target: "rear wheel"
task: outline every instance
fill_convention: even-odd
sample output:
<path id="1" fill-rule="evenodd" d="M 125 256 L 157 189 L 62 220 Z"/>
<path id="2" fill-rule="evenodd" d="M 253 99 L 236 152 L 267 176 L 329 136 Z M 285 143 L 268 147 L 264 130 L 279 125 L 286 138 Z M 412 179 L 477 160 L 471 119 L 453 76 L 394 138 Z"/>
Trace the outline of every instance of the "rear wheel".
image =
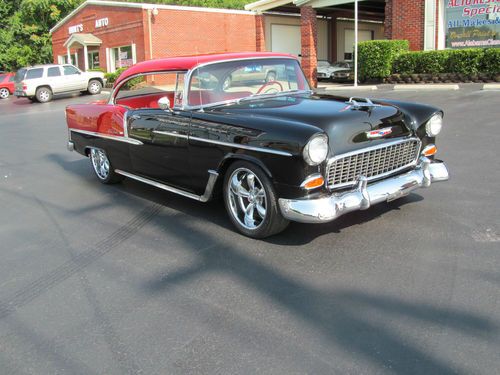
<path id="1" fill-rule="evenodd" d="M 7 99 L 9 97 L 10 93 L 8 89 L 6 88 L 1 88 L 0 91 L 0 99 Z"/>
<path id="2" fill-rule="evenodd" d="M 117 183 L 123 180 L 123 176 L 119 175 L 115 173 L 105 151 L 101 149 L 95 148 L 91 148 L 90 153 L 90 157 L 92 164 L 95 173 L 100 182 L 106 184 L 112 184 Z"/>
<path id="3" fill-rule="evenodd" d="M 241 233 L 252 238 L 265 238 L 283 231 L 287 226 L 289 222 L 281 214 L 278 204 L 278 199 L 273 185 L 268 177 L 260 168 L 253 164 L 245 161 L 238 161 L 230 166 L 224 178 L 224 200 L 227 212 L 232 222 Z"/>
<path id="4" fill-rule="evenodd" d="M 98 94 L 100 93 L 102 89 L 102 85 L 100 81 L 98 80 L 90 80 L 88 85 L 88 89 L 87 90 L 89 94 L 94 95 Z"/>
<path id="5" fill-rule="evenodd" d="M 39 87 L 36 91 L 36 99 L 41 103 L 51 102 L 53 95 L 52 90 L 48 87 Z"/>

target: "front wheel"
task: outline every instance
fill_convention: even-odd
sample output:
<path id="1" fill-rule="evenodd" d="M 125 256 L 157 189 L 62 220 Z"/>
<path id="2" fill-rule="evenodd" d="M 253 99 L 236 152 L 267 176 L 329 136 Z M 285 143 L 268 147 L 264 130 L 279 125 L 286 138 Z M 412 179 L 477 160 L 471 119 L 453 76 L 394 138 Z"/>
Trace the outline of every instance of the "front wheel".
<path id="1" fill-rule="evenodd" d="M 278 198 L 269 177 L 260 168 L 253 164 L 245 161 L 239 161 L 232 164 L 225 175 L 224 182 L 224 200 L 227 212 L 232 222 L 241 233 L 249 237 L 256 238 L 265 238 L 283 231 L 287 226 L 289 221 L 284 218 L 281 213 L 278 204 Z"/>
<path id="2" fill-rule="evenodd" d="M 101 149 L 95 148 L 90 149 L 90 157 L 94 171 L 97 177 L 101 183 L 106 184 L 112 184 L 117 183 L 123 180 L 123 176 L 119 175 L 115 173 L 105 151 Z"/>
<path id="3" fill-rule="evenodd" d="M 88 86 L 88 90 L 87 88 L 88 93 L 92 95 L 96 95 L 100 93 L 102 89 L 102 85 L 100 81 L 98 80 L 90 80 Z"/>
<path id="4" fill-rule="evenodd" d="M 7 99 L 9 97 L 10 93 L 8 89 L 6 88 L 1 88 L 0 91 L 0 99 Z"/>

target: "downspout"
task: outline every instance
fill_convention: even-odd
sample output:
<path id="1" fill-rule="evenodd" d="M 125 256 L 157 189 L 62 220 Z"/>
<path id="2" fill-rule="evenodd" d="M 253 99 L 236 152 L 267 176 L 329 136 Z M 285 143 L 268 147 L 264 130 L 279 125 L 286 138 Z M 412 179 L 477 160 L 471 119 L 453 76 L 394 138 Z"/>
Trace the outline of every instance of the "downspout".
<path id="1" fill-rule="evenodd" d="M 151 20 L 152 16 L 151 9 L 147 9 L 148 17 L 148 28 L 149 46 L 149 58 L 150 60 L 153 59 L 153 55 L 152 36 L 152 29 Z"/>

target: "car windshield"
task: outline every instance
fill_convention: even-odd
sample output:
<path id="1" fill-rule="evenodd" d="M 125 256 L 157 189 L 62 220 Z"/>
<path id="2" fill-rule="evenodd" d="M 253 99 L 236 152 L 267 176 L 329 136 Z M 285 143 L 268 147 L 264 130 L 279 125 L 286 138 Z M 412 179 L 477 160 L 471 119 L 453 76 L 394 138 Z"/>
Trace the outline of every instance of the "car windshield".
<path id="1" fill-rule="evenodd" d="M 15 82 L 20 82 L 24 79 L 27 69 L 23 68 L 17 71 L 15 77 Z"/>
<path id="2" fill-rule="evenodd" d="M 289 58 L 265 58 L 267 59 L 238 60 L 212 64 L 200 67 L 193 71 L 189 85 L 188 106 L 204 106 L 239 100 L 250 97 L 255 97 L 266 94 L 266 96 L 305 90 L 309 90 L 309 86 L 297 60 Z"/>
<path id="3" fill-rule="evenodd" d="M 341 68 L 350 68 L 349 63 L 345 62 L 336 62 L 334 65 L 334 67 Z"/>

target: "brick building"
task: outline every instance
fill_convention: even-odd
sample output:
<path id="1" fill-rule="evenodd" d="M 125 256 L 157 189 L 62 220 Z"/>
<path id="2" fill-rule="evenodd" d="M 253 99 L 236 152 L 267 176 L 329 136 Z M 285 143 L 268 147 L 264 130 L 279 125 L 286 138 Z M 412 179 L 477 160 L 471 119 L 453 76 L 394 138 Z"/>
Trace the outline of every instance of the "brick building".
<path id="1" fill-rule="evenodd" d="M 82 69 L 99 68 L 110 71 L 148 59 L 171 56 L 227 52 L 254 51 L 270 51 L 291 53 L 301 57 L 303 68 L 309 80 L 314 84 L 317 60 L 339 61 L 352 59 L 354 36 L 354 0 L 261 0 L 248 4 L 245 11 L 91 0 L 87 0 L 59 23 L 51 30 L 53 43 L 54 61 L 61 63 L 71 61 Z M 465 0 L 358 0 L 359 18 L 358 36 L 360 41 L 375 39 L 408 39 L 412 50 L 426 50 L 475 46 L 500 46 L 500 0 L 481 5 L 481 1 Z M 477 41 L 468 35 L 478 35 L 484 39 Z"/>

